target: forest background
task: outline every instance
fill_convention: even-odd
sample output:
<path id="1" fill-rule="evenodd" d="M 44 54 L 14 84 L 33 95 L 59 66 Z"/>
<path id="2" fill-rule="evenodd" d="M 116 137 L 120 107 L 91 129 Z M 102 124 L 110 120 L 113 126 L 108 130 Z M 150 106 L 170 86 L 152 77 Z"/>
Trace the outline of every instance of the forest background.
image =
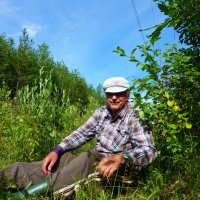
<path id="1" fill-rule="evenodd" d="M 148 117 L 155 139 L 158 155 L 156 162 L 152 165 L 146 181 L 141 180 L 131 193 L 127 194 L 131 199 L 200 199 L 200 168 L 199 164 L 200 158 L 199 154 L 200 128 L 199 122 L 200 112 L 200 65 L 199 61 L 200 53 L 200 18 L 199 14 L 200 6 L 199 0 L 165 0 L 161 1 L 155 0 L 159 8 L 167 17 L 164 22 L 151 28 L 153 33 L 148 36 L 148 42 L 137 46 L 128 54 L 121 47 L 117 47 L 115 52 L 133 62 L 148 74 L 145 78 L 133 79 L 131 90 L 135 106 L 141 108 L 140 117 Z M 42 159 L 61 139 L 86 121 L 97 107 L 105 104 L 104 95 L 101 84 L 96 88 L 88 86 L 84 78 L 76 71 L 69 71 L 65 63 L 55 61 L 50 55 L 48 44 L 40 44 L 37 49 L 33 48 L 33 42 L 24 28 L 17 47 L 14 40 L 3 35 L 0 36 L 0 114 L 1 118 L 0 127 L 0 140 L 1 148 L 0 155 L 0 168 L 17 161 L 34 161 Z M 162 30 L 170 26 L 179 33 L 179 40 L 182 45 L 181 47 L 174 44 L 166 45 L 165 50 L 155 49 L 154 44 L 158 41 Z M 100 193 L 95 194 L 95 199 L 111 199 L 110 193 Z M 93 141 L 73 153 L 77 153 L 93 146 Z M 82 190 L 81 197 L 77 195 L 77 199 L 88 199 L 88 195 L 94 195 L 93 193 L 84 196 Z M 136 51 L 140 53 L 141 59 L 134 56 Z"/>

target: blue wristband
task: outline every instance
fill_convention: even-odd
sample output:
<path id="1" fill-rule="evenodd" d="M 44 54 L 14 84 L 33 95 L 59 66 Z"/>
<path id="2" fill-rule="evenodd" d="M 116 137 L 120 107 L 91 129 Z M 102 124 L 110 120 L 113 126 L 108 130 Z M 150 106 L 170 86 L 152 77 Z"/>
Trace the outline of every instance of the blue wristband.
<path id="1" fill-rule="evenodd" d="M 54 152 L 58 154 L 58 155 L 62 154 L 63 150 L 60 146 L 57 146 L 50 152 Z"/>

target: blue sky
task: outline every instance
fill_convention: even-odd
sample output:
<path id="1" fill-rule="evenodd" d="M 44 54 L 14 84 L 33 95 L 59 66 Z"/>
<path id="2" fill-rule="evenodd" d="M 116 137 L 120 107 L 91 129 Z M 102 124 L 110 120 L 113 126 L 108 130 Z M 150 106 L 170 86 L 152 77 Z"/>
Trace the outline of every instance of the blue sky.
<path id="1" fill-rule="evenodd" d="M 49 46 L 51 54 L 55 61 L 63 61 L 70 70 L 77 69 L 82 77 L 86 79 L 87 83 L 95 87 L 109 77 L 118 76 L 122 76 L 126 78 L 130 81 L 136 77 L 144 76 L 144 73 L 133 63 L 129 62 L 127 58 L 121 57 L 112 51 L 118 46 L 122 48 L 128 53 L 137 45 L 144 42 L 134 10 L 135 6 L 140 24 L 143 29 L 153 26 L 163 21 L 165 17 L 158 9 L 156 4 L 151 0 L 61 0 L 0 0 L 0 34 L 5 33 L 6 37 L 13 37 L 17 42 L 24 27 L 26 28 L 36 47 L 40 44 L 45 43 Z M 162 40 L 155 46 L 159 48 L 163 48 L 163 44 L 176 42 L 177 37 L 173 30 L 168 29 L 163 33 Z M 143 32 L 144 36 L 150 32 Z"/>

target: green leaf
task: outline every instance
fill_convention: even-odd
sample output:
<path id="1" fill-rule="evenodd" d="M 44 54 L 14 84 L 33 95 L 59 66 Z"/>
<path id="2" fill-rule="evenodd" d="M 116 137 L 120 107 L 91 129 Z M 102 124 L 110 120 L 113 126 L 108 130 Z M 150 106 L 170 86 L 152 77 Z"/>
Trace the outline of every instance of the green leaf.
<path id="1" fill-rule="evenodd" d="M 139 112 L 139 117 L 143 119 L 145 116 L 144 112 L 142 111 Z"/>
<path id="2" fill-rule="evenodd" d="M 168 93 L 167 93 L 166 92 L 163 96 L 167 98 L 168 100 L 170 96 Z"/>
<path id="3" fill-rule="evenodd" d="M 121 48 L 118 46 L 116 50 L 113 50 L 113 52 L 121 54 L 119 55 L 121 56 L 126 56 L 125 51 Z"/>
<path id="4" fill-rule="evenodd" d="M 132 57 L 135 52 L 137 49 L 138 48 L 136 48 L 132 49 L 132 51 L 130 53 L 130 57 Z"/>
<path id="5" fill-rule="evenodd" d="M 166 5 L 162 4 L 158 4 L 159 9 L 163 12 L 166 14 L 164 15 L 167 15 L 169 11 L 168 7 Z"/>
<path id="6" fill-rule="evenodd" d="M 138 61 L 135 56 L 130 56 L 130 57 L 129 61 L 134 62 L 138 62 Z"/>
<path id="7" fill-rule="evenodd" d="M 153 33 L 148 36 L 150 39 L 151 44 L 153 44 L 158 40 L 161 38 L 159 37 L 161 33 L 161 32 L 168 24 L 170 22 L 169 19 L 166 19 L 163 23 L 159 24 Z"/>
<path id="8" fill-rule="evenodd" d="M 177 128 L 176 124 L 169 124 L 168 126 L 173 129 L 176 129 Z"/>

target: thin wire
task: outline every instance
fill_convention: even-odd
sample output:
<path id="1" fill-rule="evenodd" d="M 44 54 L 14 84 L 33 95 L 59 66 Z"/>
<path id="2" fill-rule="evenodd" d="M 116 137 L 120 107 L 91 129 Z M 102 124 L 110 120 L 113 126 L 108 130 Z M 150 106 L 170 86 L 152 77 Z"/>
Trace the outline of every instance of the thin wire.
<path id="1" fill-rule="evenodd" d="M 135 16 L 136 16 L 137 21 L 139 28 L 139 30 L 141 34 L 143 41 L 145 44 L 145 39 L 142 29 L 138 14 L 136 8 L 134 1 L 135 0 L 133 0 L 131 1 Z"/>
<path id="2" fill-rule="evenodd" d="M 151 9 L 152 15 L 154 26 L 156 25 L 155 18 L 154 11 L 152 3 L 152 0 L 150 0 Z M 154 47 L 155 44 L 153 44 L 153 48 L 155 48 L 155 45 Z"/>
<path id="3" fill-rule="evenodd" d="M 152 3 L 152 0 L 150 0 L 151 6 L 152 15 L 153 19 L 154 25 L 156 25 L 155 18 L 154 11 Z"/>

